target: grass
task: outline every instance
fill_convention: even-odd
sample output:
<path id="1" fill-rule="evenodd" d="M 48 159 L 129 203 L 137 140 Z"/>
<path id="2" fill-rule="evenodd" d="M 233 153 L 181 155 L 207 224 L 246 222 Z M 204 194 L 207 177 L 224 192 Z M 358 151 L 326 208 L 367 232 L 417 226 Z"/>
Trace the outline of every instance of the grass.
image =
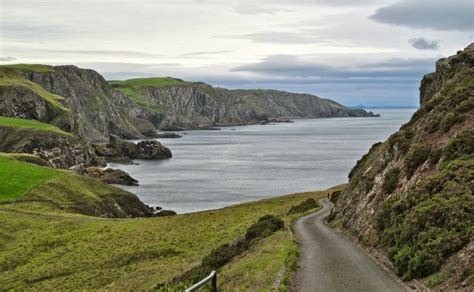
<path id="1" fill-rule="evenodd" d="M 121 81 L 110 81 L 109 84 L 118 86 L 116 87 L 121 89 L 121 86 L 132 87 L 142 87 L 140 88 L 149 87 L 155 87 L 178 86 L 184 86 L 192 84 L 190 83 L 179 79 L 168 77 L 154 77 L 152 78 L 142 78 L 132 79 Z"/>
<path id="2" fill-rule="evenodd" d="M 0 155 L 0 182 L 1 180 L 0 189 L 0 201 L 9 201 L 18 199 L 24 195 L 29 189 L 53 178 L 62 176 L 64 172 L 31 164 L 24 163 L 3 155 Z"/>
<path id="3" fill-rule="evenodd" d="M 68 172 L 66 175 L 49 180 L 33 188 L 22 198 L 22 202 L 34 201 L 49 204 L 60 210 L 94 216 L 98 216 L 115 217 L 127 217 L 131 214 L 134 216 L 146 216 L 149 211 L 147 211 L 137 197 L 123 190 L 101 182 L 98 180 Z"/>
<path id="4" fill-rule="evenodd" d="M 293 218 L 286 215 L 290 208 L 301 203 L 309 198 L 318 198 L 327 195 L 327 191 L 291 195 L 237 205 L 217 210 L 159 218 L 115 220 L 83 216 L 57 211 L 38 202 L 24 202 L 20 204 L 0 205 L 0 277 L 0 281 L 4 289 L 84 289 L 139 290 L 150 289 L 158 283 L 167 282 L 199 263 L 210 251 L 223 244 L 232 242 L 237 238 L 244 235 L 247 228 L 264 215 L 270 214 L 282 217 L 287 223 Z M 285 255 L 292 254 L 296 248 L 289 231 L 281 231 L 266 239 L 252 252 L 233 262 L 231 267 L 220 272 L 222 279 L 227 279 L 230 286 L 245 282 L 246 287 L 266 287 L 275 280 L 275 271 L 287 262 Z M 254 280 L 241 273 L 246 271 L 242 266 L 254 266 L 259 278 Z M 269 261 L 268 248 L 274 248 L 276 255 Z"/>
<path id="5" fill-rule="evenodd" d="M 53 66 L 38 64 L 13 64 L 9 65 L 4 65 L 0 66 L 1 67 L 17 70 L 26 70 L 41 73 L 50 72 L 54 70 L 52 67 Z"/>
<path id="6" fill-rule="evenodd" d="M 26 70 L 27 68 L 32 67 L 34 71 L 37 70 L 36 72 L 44 72 L 45 68 L 50 68 L 46 66 L 40 67 L 44 65 L 32 65 L 20 64 L 18 65 L 14 65 L 0 66 L 0 86 L 20 86 L 28 89 L 32 91 L 39 96 L 57 108 L 64 111 L 70 111 L 60 102 L 64 100 L 64 98 L 58 95 L 52 93 L 48 91 L 39 85 L 33 82 L 18 75 L 11 71 L 5 69 L 12 69 L 12 67 L 18 67 L 17 70 L 21 68 Z"/>
<path id="7" fill-rule="evenodd" d="M 4 117 L 0 117 L 0 126 L 12 127 L 23 128 L 33 129 L 41 131 L 53 132 L 59 134 L 69 136 L 71 136 L 71 134 L 63 131 L 60 129 L 54 126 L 34 120 L 30 120 L 17 118 Z"/>
<path id="8" fill-rule="evenodd" d="M 162 87 L 177 86 L 189 86 L 192 84 L 182 80 L 169 77 L 164 77 L 160 78 L 145 78 L 133 79 L 122 81 L 108 81 L 113 87 L 121 92 L 129 98 L 133 102 L 139 105 L 149 109 L 155 112 L 160 113 L 164 112 L 164 108 L 161 106 L 153 104 L 145 97 L 144 93 L 144 89 L 152 87 L 158 88 Z"/>

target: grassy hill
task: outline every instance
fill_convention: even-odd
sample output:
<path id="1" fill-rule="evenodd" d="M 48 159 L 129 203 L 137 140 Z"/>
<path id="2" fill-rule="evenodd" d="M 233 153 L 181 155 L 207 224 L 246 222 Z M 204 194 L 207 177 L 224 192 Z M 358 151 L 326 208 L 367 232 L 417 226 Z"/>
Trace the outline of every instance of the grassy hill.
<path id="1" fill-rule="evenodd" d="M 167 282 L 199 263 L 210 251 L 223 244 L 233 242 L 244 235 L 247 228 L 264 215 L 271 214 L 284 218 L 287 227 L 291 220 L 302 214 L 287 215 L 289 210 L 309 198 L 317 199 L 327 195 L 327 191 L 297 194 L 233 206 L 217 210 L 167 217 L 128 219 L 109 219 L 87 216 L 73 210 L 84 202 L 89 201 L 105 188 L 114 188 L 90 179 L 67 173 L 59 177 L 45 178 L 14 204 L 0 203 L 0 281 L 3 289 L 68 289 L 85 289 L 136 290 L 150 289 L 159 283 Z M 278 279 L 284 283 L 296 261 L 298 248 L 288 228 L 277 232 L 260 242 L 248 252 L 238 257 L 219 271 L 219 286 L 229 288 L 242 287 L 267 291 Z M 0 161 L 3 167 L 4 161 L 18 167 L 41 169 L 41 168 L 6 158 Z M 0 181 L 4 182 L 7 174 L 0 172 Z M 26 179 L 29 173 L 25 172 L 19 179 Z M 288 272 L 281 275 L 284 266 Z M 116 192 L 108 195 L 116 198 Z"/>
<path id="2" fill-rule="evenodd" d="M 21 197 L 31 188 L 44 182 L 56 177 L 60 177 L 65 174 L 63 171 L 42 167 L 36 165 L 24 163 L 4 155 L 0 155 L 0 176 L 1 180 L 0 189 L 0 202 L 5 201 L 15 200 Z"/>

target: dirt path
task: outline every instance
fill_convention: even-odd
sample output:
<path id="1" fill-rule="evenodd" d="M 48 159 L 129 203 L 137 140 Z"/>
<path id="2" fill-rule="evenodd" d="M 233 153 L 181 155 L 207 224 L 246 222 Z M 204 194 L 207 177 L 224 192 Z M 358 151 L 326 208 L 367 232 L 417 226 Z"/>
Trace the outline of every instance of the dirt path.
<path id="1" fill-rule="evenodd" d="M 323 206 L 319 211 L 298 220 L 295 224 L 295 229 L 300 242 L 301 253 L 300 262 L 300 267 L 297 273 L 295 290 L 301 291 L 406 291 L 396 278 L 372 260 L 361 248 L 354 245 L 350 241 L 327 226 L 322 221 L 330 212 L 333 204 L 327 199 L 322 199 L 319 203 Z"/>

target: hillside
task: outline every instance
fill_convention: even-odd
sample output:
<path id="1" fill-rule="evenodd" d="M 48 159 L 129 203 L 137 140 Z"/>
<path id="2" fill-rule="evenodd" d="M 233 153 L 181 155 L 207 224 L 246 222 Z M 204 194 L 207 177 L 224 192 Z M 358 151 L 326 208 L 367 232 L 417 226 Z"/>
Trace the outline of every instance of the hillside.
<path id="1" fill-rule="evenodd" d="M 334 102 L 310 95 L 267 90 L 229 90 L 213 87 L 203 83 L 192 83 L 172 78 L 150 78 L 108 82 L 98 73 L 92 70 L 78 68 L 74 66 L 58 66 L 18 64 L 0 66 L 0 116 L 30 119 L 53 125 L 82 139 L 105 142 L 112 133 L 122 138 L 133 139 L 156 136 L 156 129 L 169 128 L 200 128 L 213 126 L 254 124 L 269 118 L 308 117 L 322 118 L 327 117 L 373 116 L 363 110 L 348 109 Z"/>
<path id="2" fill-rule="evenodd" d="M 332 199 L 336 202 L 335 212 L 330 215 L 331 224 L 355 236 L 362 244 L 385 254 L 393 264 L 400 276 L 407 280 L 422 279 L 427 286 L 441 289 L 474 287 L 473 251 L 474 227 L 474 128 L 474 43 L 451 57 L 439 60 L 436 65 L 436 72 L 426 75 L 421 82 L 420 93 L 421 108 L 414 114 L 411 120 L 385 142 L 374 144 L 369 152 L 360 159 L 349 175 L 350 181 L 341 195 Z"/>
<path id="3" fill-rule="evenodd" d="M 29 290 L 74 290 L 78 289 L 97 290 L 150 290 L 160 283 L 167 283 L 197 265 L 213 250 L 247 236 L 246 230 L 264 215 L 274 215 L 284 220 L 286 226 L 294 219 L 309 211 L 314 211 L 317 205 L 311 205 L 309 209 L 301 209 L 301 203 L 310 198 L 318 199 L 327 195 L 329 191 L 297 194 L 237 205 L 217 210 L 166 217 L 128 219 L 110 219 L 98 217 L 114 218 L 148 216 L 149 209 L 140 202 L 136 196 L 95 180 L 62 170 L 54 170 L 16 160 L 21 157 L 0 155 L 0 163 L 13 172 L 0 168 L 0 181 L 5 182 L 0 188 L 0 289 Z M 284 228 L 271 234 L 265 233 L 265 238 L 251 241 L 251 249 L 231 258 L 229 263 L 219 268 L 219 288 L 231 290 L 241 286 L 251 290 L 269 290 L 277 279 L 284 289 L 298 256 L 297 246 L 289 229 Z M 14 172 L 14 180 L 10 180 Z"/>

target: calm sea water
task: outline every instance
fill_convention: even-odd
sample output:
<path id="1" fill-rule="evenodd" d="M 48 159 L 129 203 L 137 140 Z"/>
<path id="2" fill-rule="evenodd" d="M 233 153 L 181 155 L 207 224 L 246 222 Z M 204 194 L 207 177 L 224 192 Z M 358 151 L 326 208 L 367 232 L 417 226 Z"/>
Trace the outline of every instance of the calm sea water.
<path id="1" fill-rule="evenodd" d="M 162 143 L 170 148 L 174 157 L 168 160 L 154 161 L 136 160 L 140 165 L 123 165 L 111 164 L 110 167 L 122 169 L 141 182 L 139 187 L 121 187 L 136 194 L 147 204 L 177 211 L 179 213 L 191 212 L 219 208 L 237 203 L 297 192 L 320 190 L 339 184 L 347 182 L 347 175 L 358 159 L 376 142 L 384 140 L 410 118 L 415 109 L 377 109 L 373 111 L 382 114 L 381 118 L 344 118 L 322 119 L 302 119 L 290 124 L 262 125 L 223 128 L 219 131 L 189 131 L 180 139 L 160 139 Z"/>

